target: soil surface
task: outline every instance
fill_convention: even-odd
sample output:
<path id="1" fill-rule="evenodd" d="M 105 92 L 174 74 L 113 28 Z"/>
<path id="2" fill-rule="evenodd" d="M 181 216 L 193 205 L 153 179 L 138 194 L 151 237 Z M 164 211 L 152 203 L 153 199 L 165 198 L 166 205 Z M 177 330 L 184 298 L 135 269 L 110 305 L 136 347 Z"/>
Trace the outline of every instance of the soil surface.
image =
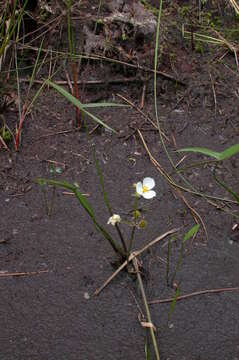
<path id="1" fill-rule="evenodd" d="M 234 55 L 227 47 L 207 44 L 192 44 L 181 36 L 181 26 L 187 18 L 179 12 L 179 2 L 163 8 L 159 49 L 157 87 L 157 107 L 165 146 L 178 170 L 183 169 L 184 181 L 171 165 L 155 124 L 153 71 L 155 35 L 150 38 L 138 31 L 137 42 L 132 34 L 122 42 L 122 27 L 133 30 L 128 24 L 116 22 L 96 35 L 103 37 L 118 30 L 119 34 L 111 39 L 111 48 L 91 48 L 91 53 L 112 59 L 82 60 L 79 87 L 80 98 L 83 103 L 110 101 L 134 106 L 93 109 L 93 113 L 118 133 L 97 126 L 88 116 L 84 116 L 89 131 L 75 129 L 75 110 L 72 104 L 51 88 L 45 87 L 24 123 L 19 151 L 14 151 L 14 142 L 8 143 L 9 150 L 0 149 L 0 283 L 1 293 L 0 316 L 1 329 L 0 342 L 0 358 L 4 360 L 121 360 L 145 359 L 145 344 L 150 338 L 140 321 L 145 312 L 136 276 L 125 271 L 120 272 L 97 297 L 93 293 L 116 271 L 115 256 L 110 246 L 93 225 L 90 219 L 72 194 L 61 189 L 45 188 L 47 197 L 54 199 L 51 215 L 47 215 L 43 190 L 34 180 L 40 177 L 76 182 L 91 204 L 98 219 L 113 236 L 117 237 L 115 229 L 107 223 L 109 216 L 103 198 L 92 151 L 94 145 L 109 199 L 114 212 L 127 219 L 133 208 L 133 184 L 149 176 L 155 179 L 157 196 L 153 200 L 140 199 L 140 207 L 147 223 L 146 229 L 137 229 L 133 249 L 140 249 L 154 239 L 169 230 L 179 228 L 174 237 L 168 237 L 151 247 L 140 256 L 143 280 L 148 301 L 175 297 L 175 286 L 179 291 L 179 297 L 171 314 L 172 302 L 150 304 L 150 309 L 158 343 L 161 360 L 239 360 L 239 291 L 226 289 L 239 287 L 238 274 L 239 256 L 238 231 L 231 228 L 237 223 L 238 207 L 231 195 L 214 180 L 212 163 L 197 167 L 192 165 L 210 158 L 191 153 L 181 162 L 184 155 L 175 151 L 186 146 L 199 146 L 221 151 L 239 141 L 238 117 L 239 75 Z M 76 40 L 84 21 L 84 44 L 89 44 L 89 33 L 97 13 L 98 1 L 83 2 L 73 20 Z M 238 193 L 239 159 L 237 155 L 218 166 L 217 176 Z M 183 236 L 195 223 L 195 218 L 200 224 L 200 230 L 195 238 L 186 243 L 183 257 L 172 287 L 167 284 L 168 243 L 171 238 L 169 281 L 173 276 L 180 253 Z M 66 20 L 63 16 L 46 40 L 49 48 L 67 51 Z M 9 128 L 14 131 L 18 119 L 17 104 L 12 103 L 1 112 Z M 63 66 L 59 55 L 54 66 L 60 68 L 53 79 L 67 90 L 66 71 L 71 75 L 71 64 Z M 48 76 L 50 61 L 46 63 L 35 77 L 38 81 Z M 22 95 L 28 92 L 27 71 L 20 74 Z M 182 295 L 213 289 L 222 290 L 179 299 Z M 162 168 L 173 178 L 175 183 L 189 190 L 173 186 L 162 174 Z M 114 10 L 103 2 L 102 16 L 111 16 Z M 159 166 L 152 162 L 140 137 L 140 133 Z M 121 227 L 126 239 L 130 237 L 130 228 L 122 223 Z M 31 90 L 31 99 L 41 85 L 35 82 Z M 36 54 L 30 52 L 27 61 L 31 66 Z M 156 21 L 155 8 L 149 8 L 150 16 Z M 197 192 L 209 197 L 192 194 L 192 188 Z M 218 19 L 223 14 L 216 8 Z M 155 356 L 151 347 L 151 360 Z"/>

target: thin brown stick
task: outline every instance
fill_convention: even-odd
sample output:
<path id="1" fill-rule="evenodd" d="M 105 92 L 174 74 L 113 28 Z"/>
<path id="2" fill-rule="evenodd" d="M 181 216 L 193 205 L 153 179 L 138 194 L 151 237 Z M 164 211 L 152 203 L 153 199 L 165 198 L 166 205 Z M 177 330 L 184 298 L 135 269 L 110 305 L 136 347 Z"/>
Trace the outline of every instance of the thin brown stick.
<path id="1" fill-rule="evenodd" d="M 79 102 L 79 90 L 77 82 L 78 77 L 77 66 L 77 65 L 73 59 L 71 59 L 72 74 L 73 78 L 73 95 Z M 76 122 L 75 124 L 76 128 L 81 129 L 82 124 L 81 123 L 81 111 L 77 106 L 76 109 Z"/>
<path id="2" fill-rule="evenodd" d="M 160 360 L 160 357 L 157 343 L 155 335 L 155 328 L 152 321 L 150 312 L 147 299 L 144 288 L 143 283 L 139 269 L 137 258 L 135 257 L 133 260 L 133 266 L 134 266 L 138 281 L 144 305 L 147 317 L 147 323 L 144 323 L 144 326 L 149 328 L 153 344 L 155 355 L 157 360 Z"/>
<path id="3" fill-rule="evenodd" d="M 72 87 L 73 81 L 70 80 L 70 78 L 69 74 L 67 70 L 65 70 L 65 75 L 67 80 L 66 81 L 61 81 L 62 84 L 64 82 L 64 84 L 67 83 L 67 84 L 72 95 L 73 95 L 73 85 Z M 36 82 L 39 83 L 39 80 Z M 57 81 L 54 82 L 57 83 Z"/>
<path id="4" fill-rule="evenodd" d="M 21 128 L 22 130 L 23 123 L 26 117 L 27 113 L 29 109 L 28 109 L 26 104 L 24 104 L 20 116 L 19 124 L 16 131 L 15 146 L 15 150 L 18 151 L 19 146 L 20 142 Z"/>
<path id="5" fill-rule="evenodd" d="M 63 191 L 62 194 L 64 195 L 75 196 L 75 194 L 71 192 Z M 91 195 L 88 193 L 82 193 L 83 196 L 89 197 Z"/>
<path id="6" fill-rule="evenodd" d="M 178 301 L 201 295 L 216 293 L 228 292 L 239 291 L 239 287 L 233 287 L 229 288 L 225 288 L 209 289 L 193 292 L 189 294 L 182 295 L 177 297 L 177 301 Z M 172 298 L 160 299 L 152 300 L 147 303 L 151 304 L 155 304 L 168 303 L 173 301 L 174 300 L 173 296 Z"/>
<path id="7" fill-rule="evenodd" d="M 64 163 L 49 159 L 45 159 L 44 161 L 55 165 L 59 165 L 63 167 L 64 169 L 66 166 L 66 164 Z"/>
<path id="8" fill-rule="evenodd" d="M 99 295 L 99 294 L 114 278 L 117 274 L 127 266 L 129 262 L 133 260 L 136 256 L 138 256 L 150 247 L 154 245 L 158 242 L 166 238 L 167 236 L 172 234 L 178 231 L 179 229 L 177 228 L 173 228 L 175 229 L 170 230 L 162 235 L 156 238 L 148 244 L 141 249 L 137 251 L 131 253 L 131 254 L 127 260 L 107 279 L 100 288 L 96 289 L 96 290 L 94 293 L 94 295 Z"/>
<path id="9" fill-rule="evenodd" d="M 188 157 L 185 155 L 175 164 L 175 168 L 179 168 L 177 167 Z"/>
<path id="10" fill-rule="evenodd" d="M 139 107 L 141 111 L 144 107 L 145 101 L 146 88 L 146 84 L 144 83 L 142 91 L 141 101 Z"/>
<path id="11" fill-rule="evenodd" d="M 139 112 L 146 120 L 150 122 L 153 127 L 158 131 L 158 127 L 157 124 L 156 124 L 151 120 L 149 116 L 145 114 L 142 110 L 131 101 L 125 97 L 120 94 L 116 94 L 117 96 L 123 100 L 133 108 Z M 168 137 L 161 131 L 161 132 L 164 137 L 168 142 L 170 141 Z"/>
<path id="12" fill-rule="evenodd" d="M 9 272 L 5 273 L 0 273 L 0 277 L 4 277 L 17 276 L 27 276 L 38 275 L 42 273 L 47 273 L 50 271 L 48 270 L 40 270 L 42 271 L 28 272 L 21 272 L 7 273 Z"/>
<path id="13" fill-rule="evenodd" d="M 211 82 L 213 95 L 214 100 L 215 112 L 215 116 L 217 113 L 217 100 L 215 88 L 215 84 L 214 84 L 210 71 L 209 74 Z"/>
<path id="14" fill-rule="evenodd" d="M 192 207 L 181 192 L 180 190 L 176 189 L 176 190 L 178 194 L 181 198 L 184 203 L 189 209 L 191 211 L 192 215 L 193 216 L 196 223 L 198 223 L 198 219 L 197 221 L 198 218 L 200 222 L 201 223 L 205 233 L 207 241 L 208 241 L 208 234 L 207 229 L 203 220 L 199 213 Z"/>
<path id="15" fill-rule="evenodd" d="M 53 136 L 65 134 L 69 133 L 78 132 L 78 129 L 72 129 L 70 130 L 64 130 L 56 132 L 53 133 L 40 136 L 36 139 L 34 139 L 34 141 L 38 141 L 37 140 Z"/>
<path id="16" fill-rule="evenodd" d="M 92 86 L 96 85 L 115 84 L 119 84 L 141 82 L 142 84 L 143 80 L 141 78 L 137 77 L 133 77 L 131 78 L 124 78 L 100 80 L 89 80 L 87 81 L 77 80 L 77 84 L 80 85 Z M 69 75 L 66 71 L 66 76 L 67 80 L 56 80 L 53 82 L 59 85 L 68 85 L 70 88 L 70 90 L 73 94 L 73 89 L 72 84 L 74 84 L 73 80 L 70 80 Z M 42 80 L 35 79 L 34 78 L 33 83 L 38 84 L 42 84 L 46 81 Z M 22 78 L 21 77 L 20 82 L 30 82 L 30 79 L 26 78 Z"/>
<path id="17" fill-rule="evenodd" d="M 10 151 L 10 150 L 3 139 L 1 135 L 0 136 L 0 142 L 5 149 L 9 151 Z"/>
<path id="18" fill-rule="evenodd" d="M 217 31 L 214 28 L 213 30 L 217 35 L 222 42 L 234 53 L 235 60 L 237 68 L 237 70 L 239 70 L 239 66 L 237 54 L 238 48 L 235 44 L 228 41 Z"/>

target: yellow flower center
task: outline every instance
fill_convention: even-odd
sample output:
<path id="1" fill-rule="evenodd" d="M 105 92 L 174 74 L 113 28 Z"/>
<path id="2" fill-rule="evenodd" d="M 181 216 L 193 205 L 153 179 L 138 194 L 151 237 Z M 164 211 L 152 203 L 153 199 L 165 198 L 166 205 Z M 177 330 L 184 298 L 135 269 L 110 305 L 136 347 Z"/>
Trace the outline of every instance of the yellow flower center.
<path id="1" fill-rule="evenodd" d="M 150 191 L 149 190 L 147 186 L 143 185 L 142 189 L 143 193 Z"/>

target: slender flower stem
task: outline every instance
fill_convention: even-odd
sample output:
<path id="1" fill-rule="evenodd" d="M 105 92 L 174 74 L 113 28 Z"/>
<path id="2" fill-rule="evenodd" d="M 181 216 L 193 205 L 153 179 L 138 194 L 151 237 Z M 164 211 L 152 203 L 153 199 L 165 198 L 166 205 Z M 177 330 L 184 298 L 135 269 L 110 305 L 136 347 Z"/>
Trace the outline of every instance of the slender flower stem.
<path id="1" fill-rule="evenodd" d="M 125 255 L 123 250 L 116 244 L 115 240 L 111 237 L 109 233 L 105 231 L 104 227 L 99 224 L 95 219 L 92 219 L 93 222 L 95 226 L 103 235 L 106 239 L 107 240 L 108 240 L 111 245 L 113 249 L 116 253 L 117 254 L 121 255 L 122 258 L 125 258 Z"/>
<path id="2" fill-rule="evenodd" d="M 136 228 L 137 214 L 136 214 L 138 206 L 138 196 L 136 195 L 134 206 L 134 223 L 131 233 L 128 249 L 128 256 L 129 258 L 132 247 L 134 237 Z"/>
<path id="3" fill-rule="evenodd" d="M 98 160 L 96 156 L 96 152 L 94 146 L 93 149 L 93 155 L 96 167 L 96 168 L 100 183 L 102 192 L 103 193 L 104 201 L 110 215 L 111 216 L 113 216 L 113 211 L 109 202 L 107 194 L 105 190 L 102 172 L 100 167 L 99 164 Z M 127 247 L 121 231 L 118 224 L 116 222 L 115 227 L 116 229 L 122 244 L 125 253 L 125 257 L 127 254 Z"/>
<path id="4" fill-rule="evenodd" d="M 124 250 L 126 255 L 127 255 L 127 246 L 122 234 L 118 224 L 116 224 L 115 227 L 117 231 L 119 236 Z"/>
<path id="5" fill-rule="evenodd" d="M 147 300 L 143 285 L 142 279 L 139 270 L 136 256 L 134 259 L 133 257 L 133 263 L 135 270 L 137 274 L 137 277 L 140 289 L 144 304 L 146 312 L 147 318 L 148 323 L 151 325 L 150 328 L 149 328 L 153 344 L 156 360 L 160 360 L 159 352 L 157 343 L 154 331 L 153 322 L 152 324 L 151 316 Z"/>

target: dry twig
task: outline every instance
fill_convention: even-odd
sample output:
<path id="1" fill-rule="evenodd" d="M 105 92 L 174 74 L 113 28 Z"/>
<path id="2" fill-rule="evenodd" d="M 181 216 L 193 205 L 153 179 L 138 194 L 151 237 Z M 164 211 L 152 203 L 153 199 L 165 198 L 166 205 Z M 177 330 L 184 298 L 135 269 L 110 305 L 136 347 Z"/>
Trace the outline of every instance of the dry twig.
<path id="1" fill-rule="evenodd" d="M 229 288 L 224 288 L 210 289 L 193 292 L 189 294 L 182 295 L 177 297 L 177 301 L 178 301 L 201 295 L 216 293 L 228 292 L 239 291 L 239 287 L 233 287 Z M 149 301 L 148 303 L 152 305 L 155 304 L 168 303 L 173 301 L 175 299 L 173 298 L 169 298 L 165 299 L 158 299 Z"/>
<path id="2" fill-rule="evenodd" d="M 0 272 L 0 277 L 4 277 L 17 276 L 29 276 L 38 275 L 42 273 L 47 273 L 50 271 L 48 270 L 40 270 L 42 271 L 28 272 L 16 272 L 12 273 L 6 272 L 7 273 L 3 272 Z"/>
<path id="3" fill-rule="evenodd" d="M 129 257 L 113 274 L 104 282 L 102 286 L 95 291 L 94 295 L 99 295 L 99 294 L 114 278 L 117 274 L 127 266 L 129 262 L 133 260 L 136 256 L 138 256 L 150 247 L 154 245 L 158 242 L 166 238 L 167 236 L 172 234 L 178 231 L 180 229 L 176 228 L 171 230 L 156 238 L 148 244 L 141 249 L 137 251 L 132 252 Z"/>

